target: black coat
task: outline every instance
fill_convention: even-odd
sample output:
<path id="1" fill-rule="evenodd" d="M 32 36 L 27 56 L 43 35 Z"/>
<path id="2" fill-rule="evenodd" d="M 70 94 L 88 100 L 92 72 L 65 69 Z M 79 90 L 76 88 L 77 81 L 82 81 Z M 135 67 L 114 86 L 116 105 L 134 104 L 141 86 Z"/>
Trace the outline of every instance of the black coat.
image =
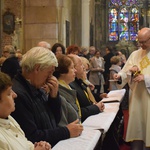
<path id="1" fill-rule="evenodd" d="M 14 77 L 20 69 L 20 67 L 19 62 L 17 57 L 13 56 L 14 57 L 7 58 L 4 62 L 1 68 L 1 71 L 7 74 L 11 77 L 12 80 Z"/>
<path id="2" fill-rule="evenodd" d="M 88 98 L 85 93 L 84 90 L 86 91 L 86 86 L 81 79 L 77 79 L 76 77 L 75 81 L 74 81 L 71 83 L 70 84 L 71 88 L 75 89 L 77 92 L 77 98 L 79 102 L 81 109 L 81 113 L 82 117 L 81 118 L 82 122 L 88 117 L 92 115 L 94 115 L 100 113 L 100 111 L 98 107 L 98 106 L 92 104 L 92 103 Z"/>
<path id="3" fill-rule="evenodd" d="M 23 130 L 24 131 L 27 138 L 34 143 L 43 140 L 41 141 L 46 141 L 50 143 L 53 147 L 58 141 L 66 139 L 70 137 L 69 130 L 65 127 L 58 127 L 57 125 L 60 120 L 60 115 L 61 101 L 59 97 L 59 96 L 55 99 L 48 97 L 45 94 L 42 90 L 36 89 L 26 80 L 24 78 L 21 74 L 19 74 L 14 78 L 13 83 L 13 89 L 16 93 L 18 95 L 15 101 L 16 105 L 16 109 L 12 114 L 12 115 L 20 125 Z"/>
<path id="4" fill-rule="evenodd" d="M 104 74 L 109 74 L 110 72 L 109 68 L 111 67 L 111 63 L 110 60 L 114 55 L 114 54 L 110 52 L 110 53 L 107 54 L 103 57 L 105 62 L 104 66 L 105 72 L 104 70 Z"/>

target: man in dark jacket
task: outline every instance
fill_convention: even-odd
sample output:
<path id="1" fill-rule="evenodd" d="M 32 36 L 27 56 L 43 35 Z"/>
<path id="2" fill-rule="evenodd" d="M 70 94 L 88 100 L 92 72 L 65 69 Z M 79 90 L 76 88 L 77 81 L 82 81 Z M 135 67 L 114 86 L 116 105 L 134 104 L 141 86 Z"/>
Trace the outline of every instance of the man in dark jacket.
<path id="1" fill-rule="evenodd" d="M 108 76 L 110 76 L 110 72 L 109 68 L 111 67 L 111 63 L 110 60 L 114 55 L 112 52 L 112 48 L 108 46 L 106 48 L 106 55 L 103 57 L 105 62 L 104 67 L 105 70 L 103 75 L 104 75 L 105 84 L 104 87 L 104 92 L 107 93 L 109 92 L 109 81 L 110 77 Z"/>
<path id="2" fill-rule="evenodd" d="M 1 71 L 7 74 L 11 77 L 12 80 L 14 77 L 20 69 L 19 61 L 17 56 L 16 56 L 14 47 L 11 45 L 6 45 L 4 49 L 6 52 L 6 49 L 8 54 L 6 59 L 3 63 L 1 69 Z"/>
<path id="3" fill-rule="evenodd" d="M 52 75 L 57 65 L 57 60 L 54 54 L 49 50 L 42 47 L 34 47 L 26 53 L 21 61 L 22 72 L 15 77 L 13 81 L 13 89 L 18 96 L 15 101 L 16 105 L 16 109 L 12 115 L 20 125 L 24 131 L 27 138 L 34 143 L 36 141 L 47 141 L 53 146 L 60 141 L 71 137 L 75 137 L 80 135 L 83 129 L 82 125 L 78 124 L 79 119 L 69 124 L 65 127 L 57 127 L 60 120 L 60 116 L 61 100 L 58 94 L 58 83 L 56 78 Z M 45 92 L 41 87 L 45 85 L 46 83 L 48 90 Z"/>
<path id="4" fill-rule="evenodd" d="M 101 102 L 99 102 L 95 104 L 90 100 L 86 86 L 87 85 L 83 82 L 82 78 L 84 74 L 84 67 L 82 61 L 80 57 L 76 55 L 70 54 L 71 55 L 67 55 L 73 60 L 76 71 L 76 77 L 74 82 L 70 83 L 71 88 L 75 89 L 77 93 L 77 98 L 79 102 L 81 109 L 82 118 L 81 116 L 82 122 L 88 117 L 92 115 L 94 115 L 99 113 L 103 111 L 104 109 L 104 104 Z"/>

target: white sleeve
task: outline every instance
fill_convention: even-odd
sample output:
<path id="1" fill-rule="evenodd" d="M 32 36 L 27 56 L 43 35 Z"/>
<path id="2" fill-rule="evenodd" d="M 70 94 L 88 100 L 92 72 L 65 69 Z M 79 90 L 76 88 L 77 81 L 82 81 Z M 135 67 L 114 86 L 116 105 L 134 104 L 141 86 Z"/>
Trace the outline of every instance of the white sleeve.
<path id="1" fill-rule="evenodd" d="M 144 75 L 144 78 L 145 84 L 149 94 L 150 94 L 150 75 Z"/>

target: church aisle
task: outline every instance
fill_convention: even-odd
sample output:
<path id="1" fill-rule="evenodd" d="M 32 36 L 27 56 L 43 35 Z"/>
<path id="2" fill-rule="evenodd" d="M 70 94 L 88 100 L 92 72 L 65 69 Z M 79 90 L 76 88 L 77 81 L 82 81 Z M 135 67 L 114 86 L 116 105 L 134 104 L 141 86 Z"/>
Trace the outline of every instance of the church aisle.
<path id="1" fill-rule="evenodd" d="M 124 137 L 123 138 L 125 139 L 127 127 L 129 114 L 128 109 L 124 110 L 123 109 L 124 119 Z M 124 143 L 120 145 L 120 150 L 130 150 L 130 145 L 125 143 Z"/>

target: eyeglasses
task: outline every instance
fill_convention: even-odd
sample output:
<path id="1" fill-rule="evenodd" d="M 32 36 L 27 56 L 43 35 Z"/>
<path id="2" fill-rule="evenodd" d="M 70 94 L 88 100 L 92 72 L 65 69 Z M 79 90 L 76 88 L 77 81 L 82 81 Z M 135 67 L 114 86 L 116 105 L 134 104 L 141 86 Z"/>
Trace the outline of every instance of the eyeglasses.
<path id="1" fill-rule="evenodd" d="M 147 40 L 143 41 L 137 41 L 141 44 L 144 44 L 150 40 L 150 36 Z"/>

